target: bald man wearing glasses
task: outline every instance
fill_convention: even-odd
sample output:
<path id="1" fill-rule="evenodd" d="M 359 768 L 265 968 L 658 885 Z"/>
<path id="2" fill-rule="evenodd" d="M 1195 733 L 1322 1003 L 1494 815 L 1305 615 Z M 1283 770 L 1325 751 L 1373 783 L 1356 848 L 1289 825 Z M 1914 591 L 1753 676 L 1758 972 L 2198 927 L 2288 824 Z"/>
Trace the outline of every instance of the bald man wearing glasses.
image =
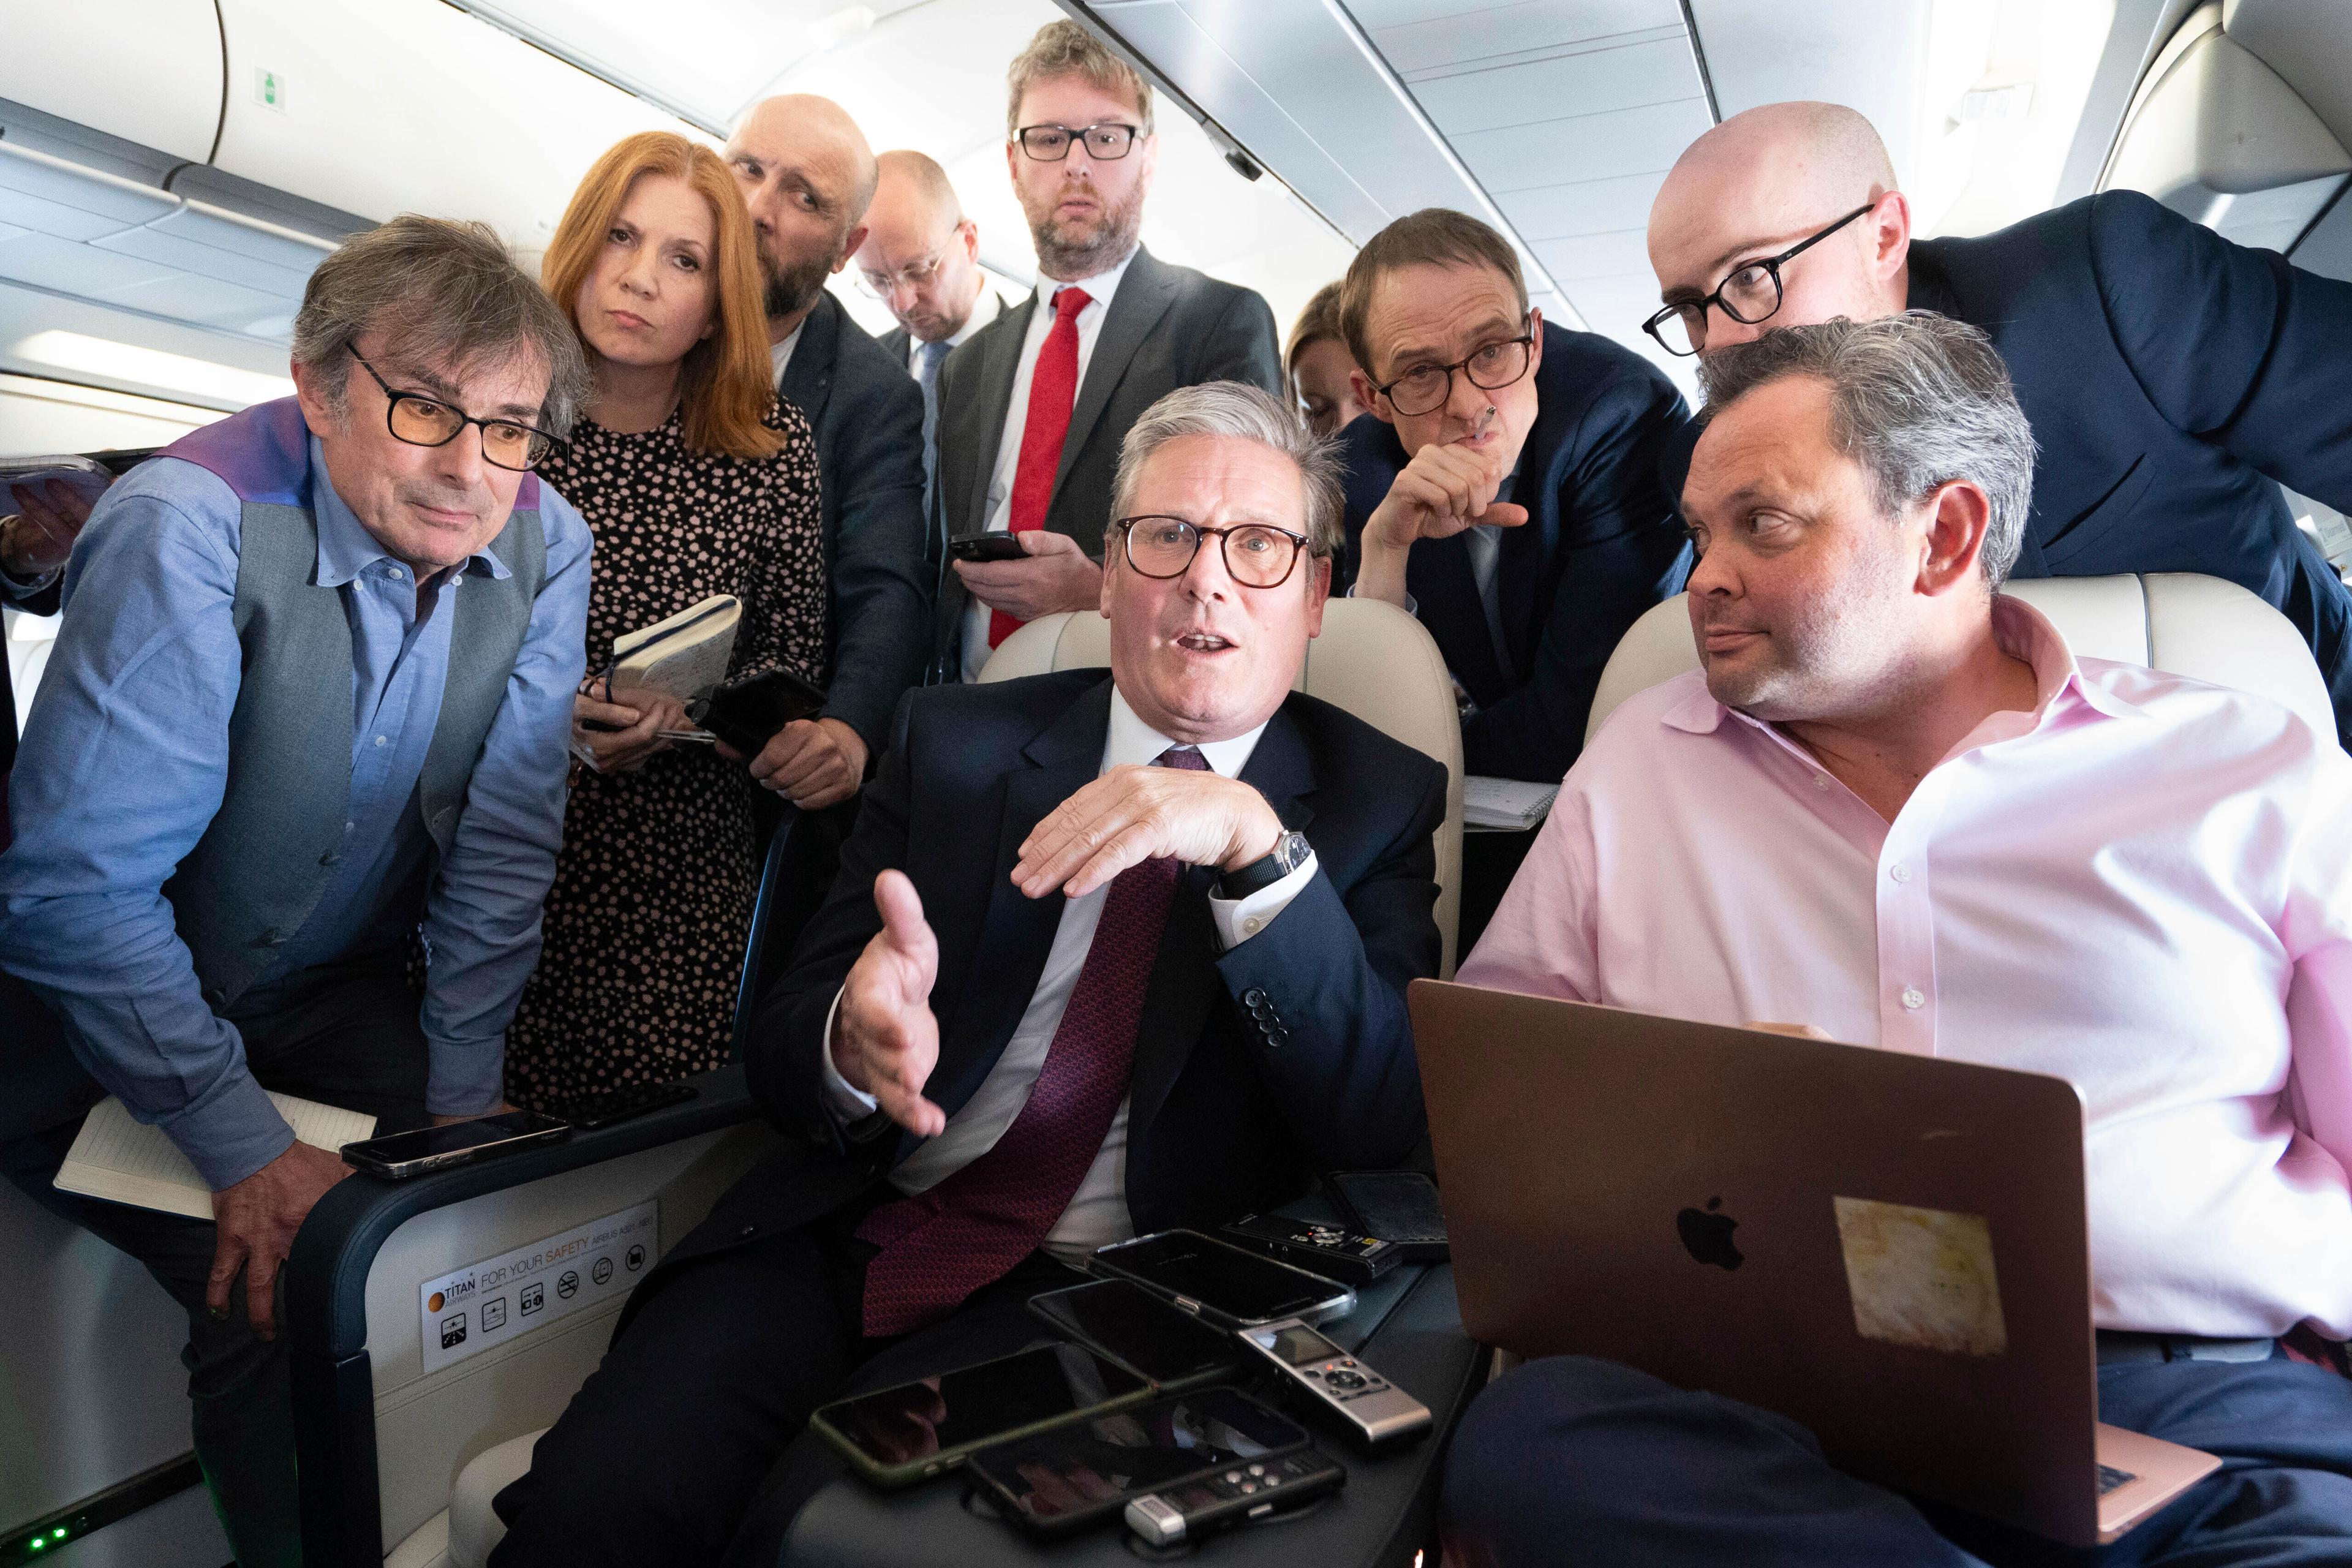
<path id="1" fill-rule="evenodd" d="M 2285 613 L 2309 642 L 2334 698 L 2340 742 L 2352 746 L 2352 594 L 2314 541 L 2300 531 L 2280 484 L 2344 510 L 2352 499 L 2352 284 L 2296 268 L 2276 252 L 2237 245 L 2134 191 L 2105 191 L 1982 237 L 1919 239 L 1885 147 L 1865 118 L 1841 104 L 1789 101 L 1747 110 L 1700 136 L 1670 171 L 1651 213 L 1647 242 L 1664 302 L 1644 325 L 1673 353 L 1706 355 L 1781 327 L 1929 310 L 1985 330 L 2004 360 L 2042 452 L 2017 577 L 2194 571 L 2238 582 Z M 1679 489 L 1688 442 L 1669 458 L 1669 482 Z"/>

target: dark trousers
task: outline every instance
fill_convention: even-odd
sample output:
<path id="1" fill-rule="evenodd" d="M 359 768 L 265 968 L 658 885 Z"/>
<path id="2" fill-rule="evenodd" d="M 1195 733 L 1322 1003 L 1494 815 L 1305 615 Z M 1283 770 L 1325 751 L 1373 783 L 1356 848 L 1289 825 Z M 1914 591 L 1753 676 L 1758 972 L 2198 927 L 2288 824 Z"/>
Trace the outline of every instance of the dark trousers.
<path id="1" fill-rule="evenodd" d="M 227 1319 L 214 1321 L 204 1301 L 217 1237 L 214 1224 L 59 1192 L 50 1184 L 81 1127 L 79 1119 L 0 1145 L 0 1172 L 37 1202 L 138 1260 L 188 1313 L 189 1340 L 181 1355 L 189 1373 L 193 1441 L 226 1532 L 243 1568 L 275 1568 L 301 1563 L 282 1270 L 277 1293 L 278 1337 L 266 1342 L 252 1331 L 246 1315 L 243 1275 L 232 1284 Z M 247 1064 L 266 1089 L 377 1115 L 381 1132 L 424 1124 L 426 1058 L 416 1001 L 396 957 L 316 967 L 229 1012 L 244 1037 Z"/>
<path id="2" fill-rule="evenodd" d="M 1528 1363 L 1496 1382 L 1471 1406 L 1449 1456 L 1444 1493 L 1450 1558 L 1466 1568 L 1518 1568 L 1524 1564 L 1766 1564 L 1796 1568 L 1912 1564 L 1953 1568 L 2046 1564 L 2079 1568 L 2238 1564 L 2271 1568 L 2352 1563 L 2352 1381 L 2283 1357 L 2263 1362 L 2158 1361 L 2101 1365 L 2098 1382 L 2102 1420 L 2218 1455 L 2225 1466 L 2110 1547 L 2071 1549 L 1851 1478 L 1829 1465 L 1809 1430 L 1775 1414 L 1709 1394 L 1687 1392 L 1613 1363 L 1564 1356 Z"/>
<path id="3" fill-rule="evenodd" d="M 806 1425 L 812 1411 L 845 1394 L 890 1386 L 1015 1352 L 1050 1334 L 1024 1308 L 1030 1296 L 1079 1280 L 1076 1272 L 1037 1253 L 940 1322 L 897 1339 L 867 1340 L 860 1330 L 864 1267 L 875 1249 L 849 1236 L 866 1203 L 824 1221 L 689 1262 L 654 1287 L 560 1419 L 537 1443 L 530 1473 L 500 1492 L 492 1505 L 509 1531 L 489 1559 L 493 1567 L 672 1564 L 773 1564 L 794 1514 L 847 1466 Z"/>

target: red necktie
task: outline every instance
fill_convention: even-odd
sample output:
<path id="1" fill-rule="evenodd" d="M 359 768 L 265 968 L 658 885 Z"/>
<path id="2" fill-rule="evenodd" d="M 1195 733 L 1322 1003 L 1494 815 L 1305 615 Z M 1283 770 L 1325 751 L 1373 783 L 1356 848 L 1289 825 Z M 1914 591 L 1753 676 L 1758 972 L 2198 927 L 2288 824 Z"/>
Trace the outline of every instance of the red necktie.
<path id="1" fill-rule="evenodd" d="M 921 1194 L 886 1204 L 866 1215 L 855 1235 L 881 1249 L 867 1266 L 864 1287 L 863 1331 L 875 1338 L 905 1333 L 947 1315 L 978 1289 L 1005 1275 L 1041 1243 L 1066 1208 L 1102 1148 L 1127 1086 L 1144 997 L 1181 868 L 1165 857 L 1131 866 L 1110 883 L 1093 940 L 1029 1099 L 992 1148 Z M 1208 766 L 1197 750 L 1182 746 L 1162 752 L 1155 765 L 1200 771 Z"/>
<path id="2" fill-rule="evenodd" d="M 1092 300 L 1082 289 L 1064 288 L 1054 297 L 1055 321 L 1045 338 L 1034 367 L 1010 504 L 1009 530 L 1017 533 L 1044 526 L 1079 382 L 1076 317 Z M 992 610 L 988 643 L 992 649 L 1023 623 L 1010 615 Z"/>

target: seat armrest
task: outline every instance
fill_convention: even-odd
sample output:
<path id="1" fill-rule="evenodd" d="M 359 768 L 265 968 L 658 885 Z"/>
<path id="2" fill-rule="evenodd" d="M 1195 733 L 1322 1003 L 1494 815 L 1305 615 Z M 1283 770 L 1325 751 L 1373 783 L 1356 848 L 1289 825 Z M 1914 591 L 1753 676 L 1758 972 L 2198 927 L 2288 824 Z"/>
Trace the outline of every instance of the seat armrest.
<path id="1" fill-rule="evenodd" d="M 385 1181 L 362 1173 L 335 1185 L 315 1206 L 299 1232 L 289 1259 L 286 1294 L 288 1327 L 294 1351 L 340 1359 L 365 1347 L 364 1290 L 378 1248 L 399 1226 L 418 1214 L 757 1118 L 760 1113 L 746 1087 L 740 1063 L 688 1079 L 698 1090 L 697 1098 L 595 1131 L 577 1131 L 566 1141 L 402 1181 Z"/>

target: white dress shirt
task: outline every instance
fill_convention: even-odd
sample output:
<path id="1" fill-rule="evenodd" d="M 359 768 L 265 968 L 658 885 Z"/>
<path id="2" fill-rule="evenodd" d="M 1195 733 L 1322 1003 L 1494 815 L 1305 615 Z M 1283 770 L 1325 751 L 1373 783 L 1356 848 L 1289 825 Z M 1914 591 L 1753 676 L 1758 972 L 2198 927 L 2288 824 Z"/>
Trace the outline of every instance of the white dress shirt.
<path id="1" fill-rule="evenodd" d="M 806 316 L 782 342 L 772 344 L 771 352 L 772 372 L 772 384 L 780 383 L 799 341 L 804 331 Z"/>
<path id="2" fill-rule="evenodd" d="M 950 349 L 959 346 L 994 320 L 1002 309 L 1002 300 L 994 289 L 987 286 L 985 281 L 971 315 L 963 325 L 946 341 Z M 907 368 L 919 381 L 920 358 L 925 343 L 910 332 L 906 357 Z"/>
<path id="3" fill-rule="evenodd" d="M 1010 508 L 1035 364 L 1056 316 L 1053 301 L 1066 287 L 1084 289 L 1090 300 L 1076 316 L 1078 390 L 1084 389 L 1093 351 L 1111 300 L 1134 255 L 1129 256 L 1104 272 L 1068 283 L 1039 282 L 1026 330 L 989 486 L 984 529 L 994 532 L 1010 527 Z M 976 681 L 992 651 L 988 643 L 991 609 L 975 597 L 967 605 L 962 631 L 962 669 L 965 681 Z"/>
<path id="4" fill-rule="evenodd" d="M 971 1099 L 950 1118 L 942 1133 L 918 1148 L 887 1178 L 904 1194 L 920 1194 L 991 1149 L 1020 1113 L 1034 1086 L 1096 934 L 1108 885 L 1066 901 L 1034 995 L 1002 1055 Z M 1128 1100 L 1123 1097 L 1102 1148 L 1043 1245 L 1056 1255 L 1074 1261 L 1097 1247 L 1135 1235 L 1125 1196 Z M 1278 881 L 1240 900 L 1210 898 L 1213 919 L 1223 948 L 1230 950 L 1263 930 L 1306 888 L 1318 864 L 1311 854 L 1306 862 Z M 1100 773 L 1123 765 L 1148 765 L 1175 742 L 1150 729 L 1115 689 Z M 824 1090 L 827 1109 L 844 1127 L 874 1113 L 877 1102 L 842 1079 L 829 1048 L 824 1052 Z M 1212 770 L 1229 779 L 1239 776 L 1263 732 L 1263 725 L 1241 736 L 1198 747 Z"/>

